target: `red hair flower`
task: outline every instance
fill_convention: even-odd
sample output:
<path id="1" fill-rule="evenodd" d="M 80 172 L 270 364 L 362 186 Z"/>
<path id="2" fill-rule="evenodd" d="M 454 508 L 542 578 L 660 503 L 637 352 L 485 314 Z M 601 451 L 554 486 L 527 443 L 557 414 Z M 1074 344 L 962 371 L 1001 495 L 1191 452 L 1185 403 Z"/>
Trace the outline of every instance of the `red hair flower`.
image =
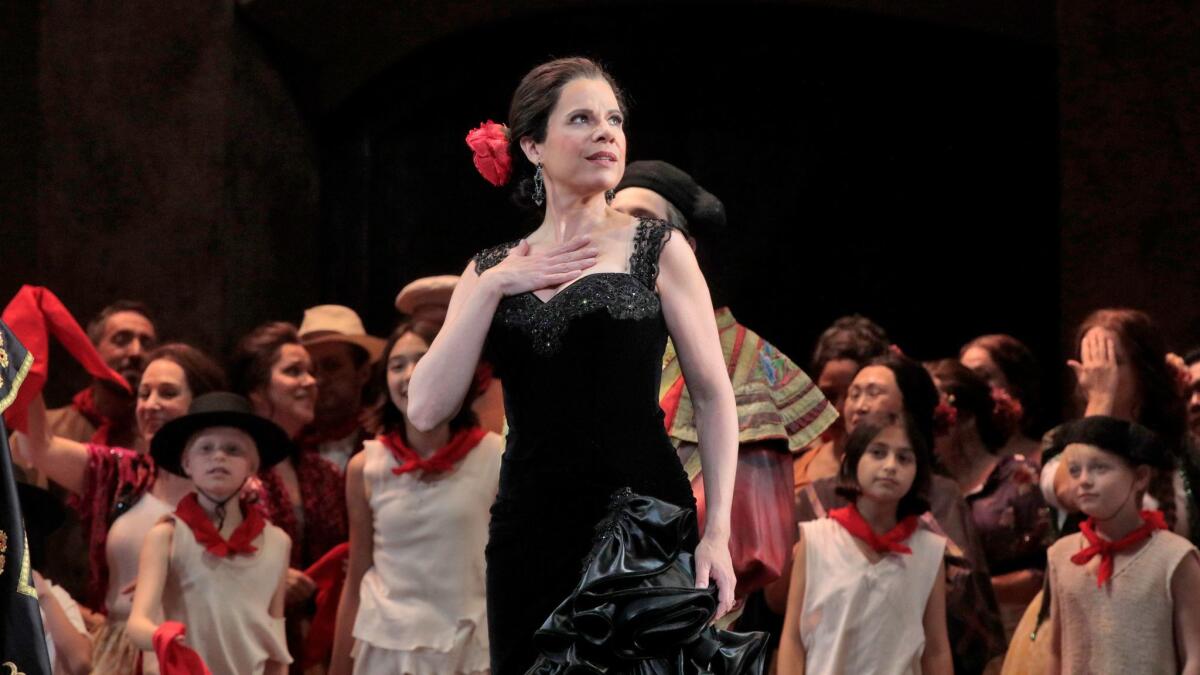
<path id="1" fill-rule="evenodd" d="M 935 435 L 946 435 L 957 423 L 958 410 L 951 402 L 944 400 L 939 402 L 934 411 L 934 425 Z"/>
<path id="2" fill-rule="evenodd" d="M 1018 427 L 1022 420 L 1024 413 L 1022 404 L 1017 400 L 1004 388 L 993 386 L 991 390 L 991 397 L 993 401 L 993 418 L 999 428 L 1006 430 L 1010 433 Z"/>
<path id="3" fill-rule="evenodd" d="M 493 185 L 498 187 L 507 183 L 512 173 L 512 159 L 509 153 L 508 128 L 504 125 L 489 120 L 467 133 L 466 142 L 474 153 L 473 162 L 480 174 Z"/>

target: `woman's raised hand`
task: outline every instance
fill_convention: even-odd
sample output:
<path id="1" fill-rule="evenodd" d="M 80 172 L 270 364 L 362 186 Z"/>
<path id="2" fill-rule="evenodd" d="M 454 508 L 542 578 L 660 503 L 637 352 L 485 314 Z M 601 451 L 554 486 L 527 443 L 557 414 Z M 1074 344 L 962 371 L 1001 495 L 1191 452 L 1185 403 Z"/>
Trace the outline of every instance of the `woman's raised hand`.
<path id="1" fill-rule="evenodd" d="M 514 247 L 503 261 L 482 273 L 481 278 L 490 278 L 504 296 L 510 296 L 542 289 L 558 287 L 579 277 L 583 271 L 595 265 L 599 252 L 587 236 L 575 238 L 541 253 L 531 253 L 529 243 L 524 239 Z"/>
<path id="2" fill-rule="evenodd" d="M 1086 415 L 1111 414 L 1116 397 L 1119 382 L 1118 365 L 1116 355 L 1116 345 L 1114 339 L 1091 330 L 1081 341 L 1081 361 L 1069 360 L 1068 365 L 1074 372 L 1080 389 L 1084 395 L 1087 402 Z"/>

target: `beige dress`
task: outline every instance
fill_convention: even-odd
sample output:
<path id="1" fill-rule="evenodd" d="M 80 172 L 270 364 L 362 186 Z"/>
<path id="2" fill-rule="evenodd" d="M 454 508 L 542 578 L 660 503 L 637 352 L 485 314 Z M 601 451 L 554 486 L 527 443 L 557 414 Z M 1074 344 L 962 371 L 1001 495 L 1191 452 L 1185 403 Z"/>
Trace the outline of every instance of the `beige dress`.
<path id="1" fill-rule="evenodd" d="M 1067 674 L 1118 673 L 1125 675 L 1154 674 L 1173 675 L 1178 672 L 1174 634 L 1171 580 L 1178 565 L 1197 549 L 1187 540 L 1169 531 L 1156 531 L 1144 545 L 1127 555 L 1118 554 L 1112 577 L 1104 587 L 1097 587 L 1098 555 L 1084 565 L 1074 564 L 1069 558 L 1088 544 L 1080 533 L 1065 536 L 1049 548 L 1048 567 L 1052 600 L 1052 619 L 1059 622 L 1062 672 Z"/>
<path id="2" fill-rule="evenodd" d="M 213 674 L 255 675 L 263 673 L 268 660 L 287 664 L 292 661 L 287 649 L 283 617 L 272 617 L 268 610 L 287 567 L 290 545 L 287 535 L 278 527 L 268 524 L 252 543 L 258 550 L 253 554 L 219 558 L 209 553 L 196 540 L 189 526 L 177 516 L 172 516 L 175 522 L 169 570 L 163 594 L 163 608 L 165 619 L 184 623 L 188 631 L 184 641 L 199 654 Z"/>

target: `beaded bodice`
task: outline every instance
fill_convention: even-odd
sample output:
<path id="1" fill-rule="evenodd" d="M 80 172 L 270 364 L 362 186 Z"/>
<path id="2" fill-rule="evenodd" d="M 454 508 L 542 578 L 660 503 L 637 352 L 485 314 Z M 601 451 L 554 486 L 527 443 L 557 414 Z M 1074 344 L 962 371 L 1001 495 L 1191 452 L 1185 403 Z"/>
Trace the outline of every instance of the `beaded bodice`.
<path id="1" fill-rule="evenodd" d="M 656 286 L 659 256 L 671 233 L 670 226 L 661 221 L 643 220 L 637 223 L 628 273 L 596 273 L 584 275 L 544 302 L 531 291 L 503 298 L 496 309 L 484 352 L 502 382 L 509 430 L 504 461 L 509 475 L 525 475 L 519 464 L 537 465 L 527 473 L 563 472 L 576 476 L 584 474 L 608 486 L 636 485 L 639 474 L 661 477 L 666 470 L 673 481 L 681 470 L 664 428 L 657 395 L 667 331 Z M 484 250 L 474 257 L 479 275 L 503 261 L 515 242 Z"/>

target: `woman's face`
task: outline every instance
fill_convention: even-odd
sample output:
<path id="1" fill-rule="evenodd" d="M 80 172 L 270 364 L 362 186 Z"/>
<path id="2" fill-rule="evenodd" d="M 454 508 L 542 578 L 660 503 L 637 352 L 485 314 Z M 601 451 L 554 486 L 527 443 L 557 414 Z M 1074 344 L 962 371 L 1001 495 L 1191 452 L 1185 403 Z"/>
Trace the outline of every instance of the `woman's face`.
<path id="1" fill-rule="evenodd" d="M 840 434 L 845 431 L 846 425 L 845 419 L 848 390 L 859 368 L 858 362 L 850 359 L 835 359 L 827 362 L 819 373 L 816 384 L 821 391 L 834 407 L 840 416 L 830 429 Z"/>
<path id="2" fill-rule="evenodd" d="M 1084 340 L 1091 336 L 1111 340 L 1113 344 L 1117 370 L 1117 388 L 1113 408 L 1113 416 L 1132 421 L 1136 421 L 1137 412 L 1141 405 L 1139 390 L 1138 374 L 1132 362 L 1128 356 L 1129 352 L 1119 334 L 1108 328 L 1097 326 L 1085 333 Z"/>
<path id="3" fill-rule="evenodd" d="M 624 117 L 612 88 L 604 79 L 579 78 L 568 82 L 562 89 L 558 100 L 548 117 L 546 138 L 541 144 L 526 138 L 522 146 L 531 162 L 542 164 L 548 198 L 552 198 L 557 190 L 583 195 L 597 194 L 613 188 L 618 184 L 624 172 L 626 143 L 623 127 Z"/>
<path id="4" fill-rule="evenodd" d="M 859 460 L 856 473 L 856 477 L 863 496 L 882 502 L 897 502 L 909 492 L 915 479 L 917 468 L 916 457 L 903 426 L 899 424 L 891 424 L 883 429 L 869 444 Z"/>
<path id="5" fill-rule="evenodd" d="M 1009 383 L 1003 372 L 995 363 L 987 350 L 978 346 L 972 346 L 963 352 L 960 358 L 962 365 L 970 369 L 987 381 L 989 385 L 1009 391 Z"/>
<path id="6" fill-rule="evenodd" d="M 151 362 L 143 372 L 138 389 L 135 413 L 141 435 L 147 446 L 159 429 L 166 423 L 187 413 L 193 397 L 182 367 L 173 361 L 165 358 L 160 358 Z"/>
<path id="7" fill-rule="evenodd" d="M 885 366 L 872 365 L 861 369 L 855 376 L 848 390 L 845 407 L 847 435 L 852 433 L 859 423 L 866 421 L 881 425 L 891 425 L 903 414 L 903 397 L 900 391 L 893 372 Z"/>
<path id="8" fill-rule="evenodd" d="M 429 344 L 414 332 L 408 332 L 398 339 L 388 355 L 386 375 L 388 393 L 392 403 L 403 413 L 407 414 L 407 389 L 414 367 L 421 357 L 428 351 Z"/>
<path id="9" fill-rule="evenodd" d="M 199 431 L 189 440 L 181 459 L 181 466 L 197 487 L 214 498 L 222 499 L 237 492 L 247 478 L 257 472 L 259 461 L 257 448 L 251 436 L 240 429 L 232 427 L 211 427 Z"/>
<path id="10" fill-rule="evenodd" d="M 265 387 L 251 396 L 256 412 L 280 425 L 292 437 L 313 420 L 317 389 L 312 363 L 308 353 L 300 344 L 285 344 L 280 348 L 278 357 L 271 367 L 270 378 Z"/>

